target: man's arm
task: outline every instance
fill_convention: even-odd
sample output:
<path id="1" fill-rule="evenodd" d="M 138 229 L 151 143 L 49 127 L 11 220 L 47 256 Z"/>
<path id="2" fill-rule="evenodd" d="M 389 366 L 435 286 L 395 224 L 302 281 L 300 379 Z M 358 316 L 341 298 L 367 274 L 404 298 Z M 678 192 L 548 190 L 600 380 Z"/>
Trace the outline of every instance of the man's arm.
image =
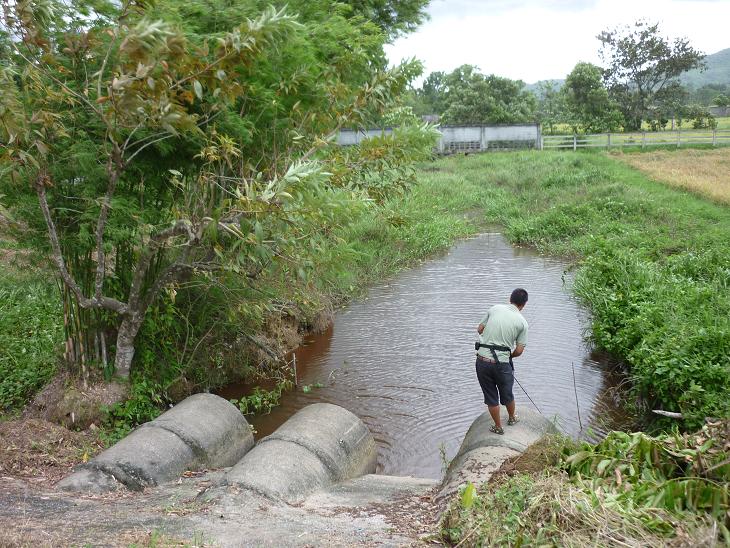
<path id="1" fill-rule="evenodd" d="M 528 329 L 526 322 L 525 322 L 524 326 L 517 336 L 515 350 L 511 353 L 511 357 L 519 357 L 523 353 L 527 343 L 527 339 Z"/>

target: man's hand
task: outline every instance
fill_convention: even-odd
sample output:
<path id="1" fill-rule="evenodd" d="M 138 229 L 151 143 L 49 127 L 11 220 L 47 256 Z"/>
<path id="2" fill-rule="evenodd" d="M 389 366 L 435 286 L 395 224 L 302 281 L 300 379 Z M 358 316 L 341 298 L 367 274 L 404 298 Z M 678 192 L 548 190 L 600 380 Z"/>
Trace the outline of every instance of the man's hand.
<path id="1" fill-rule="evenodd" d="M 519 357 L 523 352 L 525 348 L 525 345 L 519 344 L 518 344 L 515 349 L 511 354 L 511 358 Z"/>
<path id="2" fill-rule="evenodd" d="M 477 333 L 481 335 L 482 334 L 484 330 L 484 326 L 483 324 L 479 324 L 477 328 Z"/>

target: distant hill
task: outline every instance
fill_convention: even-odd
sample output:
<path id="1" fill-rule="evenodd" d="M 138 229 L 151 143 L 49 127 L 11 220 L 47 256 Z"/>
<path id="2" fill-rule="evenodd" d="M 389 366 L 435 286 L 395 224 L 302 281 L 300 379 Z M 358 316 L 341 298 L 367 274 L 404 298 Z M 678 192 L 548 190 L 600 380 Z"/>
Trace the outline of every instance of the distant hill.
<path id="1" fill-rule="evenodd" d="M 556 91 L 560 89 L 564 85 L 565 79 L 552 79 L 548 80 L 543 80 L 530 84 L 526 84 L 525 89 L 528 91 L 530 91 L 540 98 L 542 94 L 541 89 L 542 84 L 552 84 Z"/>
<path id="2" fill-rule="evenodd" d="M 730 85 L 730 48 L 705 56 L 705 61 L 707 68 L 703 73 L 698 70 L 687 71 L 679 77 L 682 84 L 690 88 L 696 89 L 706 85 L 716 84 L 725 85 Z M 548 79 L 525 85 L 525 89 L 539 95 L 540 85 L 544 83 L 552 83 L 556 89 L 560 89 L 563 85 L 566 79 Z"/>
<path id="3" fill-rule="evenodd" d="M 710 84 L 730 84 L 730 48 L 728 48 L 705 57 L 705 61 L 707 68 L 703 73 L 696 69 L 686 72 L 680 76 L 680 81 L 685 85 L 694 89 Z"/>

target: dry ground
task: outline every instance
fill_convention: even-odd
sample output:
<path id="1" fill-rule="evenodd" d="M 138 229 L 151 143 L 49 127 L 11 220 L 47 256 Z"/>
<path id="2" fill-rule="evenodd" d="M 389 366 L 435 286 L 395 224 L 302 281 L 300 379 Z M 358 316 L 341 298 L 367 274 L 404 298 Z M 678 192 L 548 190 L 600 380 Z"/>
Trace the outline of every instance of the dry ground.
<path id="1" fill-rule="evenodd" d="M 616 154 L 616 158 L 637 169 L 659 182 L 691 191 L 713 200 L 717 202 L 730 205 L 730 147 L 711 150 L 691 150 L 668 151 L 662 150 L 637 154 Z"/>

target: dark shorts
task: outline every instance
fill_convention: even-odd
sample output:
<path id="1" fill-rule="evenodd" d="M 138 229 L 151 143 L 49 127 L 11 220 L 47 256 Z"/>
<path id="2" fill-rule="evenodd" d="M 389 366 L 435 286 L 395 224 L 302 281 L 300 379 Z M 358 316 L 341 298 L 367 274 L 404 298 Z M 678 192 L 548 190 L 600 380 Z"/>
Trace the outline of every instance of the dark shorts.
<path id="1" fill-rule="evenodd" d="M 514 400 L 513 392 L 514 376 L 511 366 L 507 363 L 492 364 L 476 359 L 476 374 L 484 396 L 484 403 L 489 406 L 507 405 Z"/>

